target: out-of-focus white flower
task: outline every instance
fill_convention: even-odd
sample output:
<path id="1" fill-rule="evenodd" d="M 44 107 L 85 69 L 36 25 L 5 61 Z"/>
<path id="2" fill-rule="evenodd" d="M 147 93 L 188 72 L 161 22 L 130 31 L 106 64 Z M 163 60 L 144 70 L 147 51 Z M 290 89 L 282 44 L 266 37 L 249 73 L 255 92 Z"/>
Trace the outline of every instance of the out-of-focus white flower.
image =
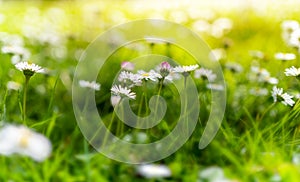
<path id="1" fill-rule="evenodd" d="M 128 71 L 133 71 L 135 67 L 135 64 L 131 62 L 125 61 L 121 63 L 121 68 Z"/>
<path id="2" fill-rule="evenodd" d="M 254 66 L 252 66 L 251 69 L 252 73 L 254 73 L 254 75 L 250 75 L 250 79 L 254 81 L 261 82 L 269 83 L 274 85 L 278 84 L 278 79 L 274 77 L 271 77 L 269 71 L 266 70 L 266 69 Z"/>
<path id="3" fill-rule="evenodd" d="M 208 83 L 207 85 L 206 83 L 206 87 L 209 89 L 219 91 L 223 91 L 224 89 L 223 85 L 219 84 Z"/>
<path id="4" fill-rule="evenodd" d="M 42 161 L 46 159 L 51 153 L 52 148 L 50 142 L 46 137 L 41 134 L 35 132 L 28 128 L 24 126 L 6 125 L 4 127 L 0 129 L 0 154 L 9 156 L 10 155 L 14 154 L 18 154 L 30 157 L 36 161 Z"/>
<path id="5" fill-rule="evenodd" d="M 168 167 L 164 165 L 154 164 L 144 164 L 146 165 L 141 165 L 137 167 L 137 173 L 146 178 L 163 178 L 170 177 L 172 175 L 171 171 Z"/>
<path id="6" fill-rule="evenodd" d="M 300 73 L 300 68 L 296 68 L 293 66 L 290 68 L 285 69 L 285 75 L 288 76 L 292 76 L 299 77 Z"/>
<path id="7" fill-rule="evenodd" d="M 178 73 L 171 70 L 172 71 L 168 74 L 169 75 L 165 77 L 164 82 L 164 83 L 168 84 L 166 83 L 171 83 L 175 80 L 179 80 L 181 78 L 181 74 Z"/>
<path id="8" fill-rule="evenodd" d="M 1 50 L 3 52 L 1 53 L 7 54 L 11 54 L 12 56 L 11 60 L 13 64 L 17 64 L 16 63 L 21 61 L 28 60 L 31 54 L 28 49 L 27 49 L 22 46 L 18 45 L 5 45 L 7 46 L 3 46 Z"/>
<path id="9" fill-rule="evenodd" d="M 180 73 L 184 75 L 184 76 L 188 76 L 190 72 L 194 71 L 195 70 L 200 66 L 196 64 L 195 65 L 181 66 L 176 66 L 175 69 L 174 67 L 172 71 L 176 73 Z"/>
<path id="10" fill-rule="evenodd" d="M 13 81 L 9 81 L 8 83 L 7 81 L 7 89 L 10 90 L 19 90 L 21 88 L 21 84 Z"/>
<path id="11" fill-rule="evenodd" d="M 290 39 L 291 39 L 291 35 L 292 33 L 300 28 L 298 22 L 294 20 L 286 20 L 284 21 L 283 21 L 281 25 L 282 31 L 282 37 L 285 42 L 289 45 L 291 46 Z"/>
<path id="12" fill-rule="evenodd" d="M 291 33 L 289 38 L 287 42 L 289 46 L 298 48 L 300 45 L 300 29 L 298 29 L 296 30 Z"/>
<path id="13" fill-rule="evenodd" d="M 140 79 L 149 80 L 156 81 L 161 78 L 163 77 L 158 73 L 153 70 L 151 70 L 148 72 L 147 72 L 143 70 L 138 70 L 137 74 L 139 75 Z"/>
<path id="14" fill-rule="evenodd" d="M 291 99 L 294 97 L 286 93 L 283 93 L 283 88 L 278 88 L 275 86 L 274 86 L 272 91 L 271 91 L 274 102 L 274 103 L 278 101 L 284 104 L 284 105 L 288 105 L 293 106 L 295 103 L 295 101 Z"/>
<path id="15" fill-rule="evenodd" d="M 284 30 L 282 31 L 286 31 L 290 33 L 300 28 L 299 23 L 297 21 L 293 20 L 286 20 L 281 23 L 281 28 Z"/>
<path id="16" fill-rule="evenodd" d="M 258 50 L 252 50 L 250 51 L 249 52 L 250 56 L 251 56 L 256 59 L 263 59 L 265 56 L 263 52 Z"/>
<path id="17" fill-rule="evenodd" d="M 239 73 L 243 71 L 243 68 L 240 64 L 232 62 L 228 62 L 225 64 L 225 68 L 229 70 L 234 73 Z"/>
<path id="18" fill-rule="evenodd" d="M 209 167 L 204 169 L 199 172 L 199 174 L 198 174 L 200 179 L 203 180 L 213 182 L 228 182 L 231 180 L 228 180 L 225 176 L 222 168 L 213 166 L 211 167 Z"/>
<path id="19" fill-rule="evenodd" d="M 207 79 L 211 82 L 215 80 L 217 77 L 217 75 L 213 73 L 213 71 L 209 69 L 201 68 L 196 70 L 195 69 L 194 76 L 196 78 L 202 78 Z"/>
<path id="20" fill-rule="evenodd" d="M 207 21 L 203 20 L 199 20 L 195 22 L 194 22 L 192 26 L 195 31 L 201 32 L 210 33 L 211 27 L 211 26 Z"/>
<path id="21" fill-rule="evenodd" d="M 269 92 L 268 89 L 264 88 L 256 87 L 258 88 L 251 88 L 249 91 L 250 94 L 256 96 L 264 96 L 268 95 Z"/>
<path id="22" fill-rule="evenodd" d="M 212 23 L 211 34 L 213 36 L 217 38 L 223 37 L 222 36 L 226 33 L 227 33 L 231 30 L 233 22 L 232 24 L 232 21 L 228 18 L 219 18 L 217 19 Z"/>
<path id="23" fill-rule="evenodd" d="M 20 62 L 16 64 L 15 65 L 16 68 L 24 73 L 24 75 L 32 76 L 35 73 L 43 73 L 46 71 L 43 68 L 33 63 L 24 62 Z"/>
<path id="24" fill-rule="evenodd" d="M 283 53 L 279 52 L 281 53 L 277 53 L 274 55 L 275 59 L 284 61 L 288 61 L 296 59 L 296 55 L 292 53 Z"/>
<path id="25" fill-rule="evenodd" d="M 225 59 L 226 57 L 226 51 L 222 48 L 218 48 L 214 49 L 210 51 L 209 56 L 210 60 L 215 61 L 220 61 L 221 59 Z"/>
<path id="26" fill-rule="evenodd" d="M 122 71 L 118 77 L 118 81 L 122 82 L 123 83 L 130 88 L 134 86 L 140 86 L 142 83 L 142 77 L 140 75 L 131 73 L 131 72 L 126 71 Z"/>
<path id="27" fill-rule="evenodd" d="M 135 99 L 136 98 L 136 94 L 135 93 L 131 91 L 132 90 L 126 87 L 122 87 L 121 85 L 113 85 L 113 88 L 112 86 L 111 90 L 113 94 L 113 95 L 118 96 L 120 96 L 122 98 L 127 97 L 131 99 Z"/>
<path id="28" fill-rule="evenodd" d="M 79 86 L 83 88 L 89 88 L 93 89 L 97 91 L 99 91 L 101 86 L 100 84 L 94 81 L 89 82 L 91 81 L 81 80 L 79 82 Z"/>

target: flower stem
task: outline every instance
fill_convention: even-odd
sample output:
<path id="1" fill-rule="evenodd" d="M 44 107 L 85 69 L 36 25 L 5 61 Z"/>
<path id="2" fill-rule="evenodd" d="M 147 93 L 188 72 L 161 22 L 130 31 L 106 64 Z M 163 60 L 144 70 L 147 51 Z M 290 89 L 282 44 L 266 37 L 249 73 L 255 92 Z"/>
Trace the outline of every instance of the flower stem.
<path id="1" fill-rule="evenodd" d="M 22 118 L 23 120 L 23 124 L 26 126 L 27 125 L 26 120 L 26 108 L 27 92 L 28 84 L 31 76 L 29 76 L 25 75 L 24 89 L 23 94 L 23 108 L 22 106 L 23 114 L 22 112 L 23 116 Z"/>

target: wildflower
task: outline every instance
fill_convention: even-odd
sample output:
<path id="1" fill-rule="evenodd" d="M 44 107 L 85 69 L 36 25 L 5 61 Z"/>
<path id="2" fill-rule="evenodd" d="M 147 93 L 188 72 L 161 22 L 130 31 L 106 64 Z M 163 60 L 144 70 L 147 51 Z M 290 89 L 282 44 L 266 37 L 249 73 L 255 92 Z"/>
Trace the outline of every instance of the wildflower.
<path id="1" fill-rule="evenodd" d="M 208 167 L 199 172 L 199 176 L 201 180 L 208 181 L 216 181 L 214 182 L 221 181 L 230 181 L 225 177 L 223 169 L 219 167 L 217 167 L 211 166 L 213 167 Z"/>
<path id="2" fill-rule="evenodd" d="M 274 102 L 274 103 L 278 101 L 281 101 L 284 105 L 288 105 L 293 106 L 295 102 L 295 101 L 292 100 L 293 96 L 290 95 L 286 93 L 283 93 L 283 89 L 282 88 L 278 88 L 275 86 L 274 85 L 272 92 L 271 91 L 272 95 L 273 98 Z"/>
<path id="3" fill-rule="evenodd" d="M 117 96 L 114 95 L 112 96 L 111 97 L 111 102 L 112 106 L 115 106 L 120 102 L 121 98 L 120 96 L 116 95 Z"/>
<path id="4" fill-rule="evenodd" d="M 286 20 L 282 22 L 281 27 L 283 30 L 284 31 L 286 31 L 290 33 L 300 28 L 299 23 L 297 21 L 293 20 Z"/>
<path id="5" fill-rule="evenodd" d="M 165 78 L 167 76 L 168 76 L 171 71 L 171 65 L 167 62 L 162 62 L 160 66 L 160 72 L 161 76 Z"/>
<path id="6" fill-rule="evenodd" d="M 290 68 L 285 69 L 285 75 L 288 76 L 292 76 L 299 77 L 300 75 L 300 68 L 296 68 L 293 66 Z"/>
<path id="7" fill-rule="evenodd" d="M 113 87 L 111 89 L 112 93 L 116 96 L 120 96 L 121 98 L 126 97 L 131 98 L 129 99 L 134 99 L 136 98 L 136 94 L 133 92 L 131 92 L 131 89 L 126 88 L 128 87 L 123 87 L 120 85 L 113 85 Z"/>
<path id="8" fill-rule="evenodd" d="M 90 88 L 95 90 L 98 91 L 100 90 L 100 86 L 102 86 L 100 84 L 94 81 L 89 82 L 89 81 L 84 80 L 80 80 L 79 83 L 80 87 L 85 88 Z"/>
<path id="9" fill-rule="evenodd" d="M 6 84 L 8 90 L 16 90 L 16 91 L 20 89 L 21 88 L 21 84 L 13 81 L 11 81 L 7 82 L 7 86 Z"/>
<path id="10" fill-rule="evenodd" d="M 123 83 L 127 86 L 131 88 L 131 87 L 136 86 L 140 86 L 142 83 L 142 79 L 138 74 L 134 74 L 130 72 L 126 71 L 122 71 L 118 77 L 118 80 Z"/>
<path id="11" fill-rule="evenodd" d="M 282 22 L 281 27 L 283 31 L 282 36 L 283 40 L 291 46 L 290 42 L 291 36 L 291 34 L 300 28 L 298 22 L 294 20 L 286 20 Z"/>
<path id="12" fill-rule="evenodd" d="M 31 157 L 33 160 L 38 161 L 42 161 L 46 159 L 51 153 L 52 148 L 50 142 L 46 137 L 41 134 L 35 132 L 28 128 L 24 126 L 6 125 L 4 127 L 0 129 L 0 154 L 9 156 L 10 155 L 14 154 L 18 154 Z"/>
<path id="13" fill-rule="evenodd" d="M 195 70 L 200 66 L 196 64 L 195 65 L 183 66 L 178 66 L 174 68 L 173 67 L 173 71 L 177 73 L 181 73 L 185 76 L 188 76 L 190 72 L 194 71 Z"/>
<path id="14" fill-rule="evenodd" d="M 257 66 L 252 66 L 251 69 L 252 73 L 256 74 L 253 76 L 255 77 L 251 77 L 249 78 L 255 81 L 262 82 L 264 82 L 269 83 L 274 85 L 277 84 L 278 84 L 278 79 L 274 77 L 271 77 L 269 71 L 265 70 L 267 69 L 256 67 Z"/>
<path id="15" fill-rule="evenodd" d="M 209 56 L 210 60 L 215 61 L 219 61 L 226 58 L 226 51 L 222 48 L 218 48 L 211 50 L 209 54 Z"/>
<path id="16" fill-rule="evenodd" d="M 219 38 L 223 36 L 223 35 L 231 30 L 232 26 L 232 21 L 230 19 L 226 18 L 221 18 L 217 19 L 213 22 L 211 30 L 211 35 L 217 38 Z"/>
<path id="17" fill-rule="evenodd" d="M 125 61 L 121 63 L 121 68 L 128 71 L 133 71 L 135 67 L 136 66 L 132 63 L 127 61 Z"/>
<path id="18" fill-rule="evenodd" d="M 207 88 L 213 90 L 219 91 L 223 91 L 224 89 L 223 85 L 219 84 L 210 84 L 210 83 L 206 85 Z"/>
<path id="19" fill-rule="evenodd" d="M 195 69 L 194 76 L 196 78 L 202 78 L 207 79 L 211 82 L 215 80 L 217 76 L 218 75 L 214 74 L 212 70 L 203 68 L 201 68 L 196 70 Z"/>
<path id="20" fill-rule="evenodd" d="M 25 48 L 21 46 L 17 45 L 5 45 L 7 46 L 3 46 L 1 50 L 3 54 L 9 54 L 13 55 L 11 59 L 12 63 L 16 63 L 20 61 L 27 60 L 30 56 L 30 52 Z"/>
<path id="21" fill-rule="evenodd" d="M 143 70 L 139 70 L 137 74 L 138 74 L 140 78 L 145 80 L 149 80 L 149 79 L 153 81 L 157 81 L 157 79 L 162 77 L 161 75 L 153 70 L 148 71 L 150 72 L 146 72 Z"/>
<path id="22" fill-rule="evenodd" d="M 264 88 L 256 87 L 258 88 L 251 88 L 249 91 L 250 94 L 256 96 L 264 96 L 268 95 L 268 89 Z"/>
<path id="23" fill-rule="evenodd" d="M 146 178 L 161 178 L 170 177 L 171 175 L 171 171 L 168 167 L 164 165 L 154 164 L 144 164 L 146 165 L 142 165 L 138 166 L 137 171 L 140 175 Z"/>
<path id="24" fill-rule="evenodd" d="M 234 73 L 239 73 L 243 71 L 243 68 L 240 64 L 232 62 L 227 62 L 225 65 L 225 67 L 229 70 Z"/>
<path id="25" fill-rule="evenodd" d="M 281 53 L 276 53 L 274 57 L 276 58 L 274 59 L 285 61 L 293 60 L 296 59 L 296 55 L 292 53 L 283 53 L 279 52 Z"/>
<path id="26" fill-rule="evenodd" d="M 263 52 L 258 50 L 253 50 L 249 51 L 249 54 L 255 59 L 263 59 L 265 56 Z"/>
<path id="27" fill-rule="evenodd" d="M 35 73 L 43 73 L 45 72 L 44 69 L 37 65 L 33 63 L 24 62 L 20 62 L 16 64 L 15 63 L 15 67 L 19 70 L 22 71 L 25 76 L 29 76 L 29 77 L 33 75 Z"/>
<path id="28" fill-rule="evenodd" d="M 288 43 L 288 45 L 292 47 L 299 48 L 300 44 L 300 29 L 298 29 L 296 30 L 291 33 L 287 43 Z"/>

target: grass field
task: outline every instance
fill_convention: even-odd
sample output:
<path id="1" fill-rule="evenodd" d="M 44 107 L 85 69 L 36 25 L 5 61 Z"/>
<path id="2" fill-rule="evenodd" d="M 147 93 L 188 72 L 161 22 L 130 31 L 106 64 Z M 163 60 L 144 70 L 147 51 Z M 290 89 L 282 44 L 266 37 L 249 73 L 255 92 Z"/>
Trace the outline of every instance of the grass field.
<path id="1" fill-rule="evenodd" d="M 197 3 L 179 1 L 165 2 L 128 1 L 122 2 L 98 1 L 85 3 L 81 1 L 31 1 L 27 3 L 19 1 L 0 1 L 0 147 L 0 181 L 64 181 L 68 182 L 87 181 L 209 181 L 217 182 L 224 181 L 272 181 L 297 182 L 300 177 L 300 89 L 299 75 L 300 33 L 298 3 L 293 1 L 260 2 L 254 1 L 227 1 L 223 2 L 217 1 Z M 200 106 L 198 121 L 195 129 L 188 141 L 176 152 L 163 159 L 153 162 L 154 166 L 149 165 L 149 169 L 142 171 L 146 165 L 137 165 L 115 161 L 98 152 L 85 139 L 77 123 L 72 104 L 72 85 L 76 67 L 88 45 L 102 33 L 117 25 L 145 18 L 159 18 L 180 24 L 194 31 L 210 48 L 214 57 L 207 61 L 217 62 L 221 66 L 225 82 L 225 87 L 211 86 L 207 81 L 213 72 L 195 79 L 193 70 L 190 74 L 197 87 Z M 173 83 L 165 84 L 159 76 L 152 81 L 140 78 L 131 90 L 136 96 L 129 102 L 133 111 L 141 116 L 147 116 L 150 112 L 148 101 L 152 95 L 159 94 L 166 99 L 167 110 L 162 122 L 150 129 L 135 129 L 122 123 L 115 115 L 111 101 L 111 96 L 117 96 L 116 92 L 111 92 L 112 85 L 118 82 L 116 75 L 121 68 L 122 62 L 135 60 L 134 74 L 141 69 L 148 71 L 161 64 L 160 59 L 139 63 L 138 57 L 149 53 L 171 57 L 179 61 L 181 65 L 192 65 L 198 63 L 181 48 L 164 43 L 142 41 L 128 47 L 124 46 L 110 56 L 108 62 L 95 81 L 100 85 L 88 83 L 84 86 L 94 91 L 97 110 L 103 119 L 103 123 L 119 138 L 135 143 L 144 144 L 154 142 L 166 136 L 175 128 L 180 112 L 180 95 Z M 210 113 L 211 99 L 210 87 L 226 92 L 226 105 L 225 114 L 220 128 L 215 138 L 205 149 L 199 149 L 198 144 Z M 42 69 L 23 66 L 18 71 L 16 64 L 25 61 L 39 65 Z M 140 161 L 150 153 L 132 157 Z M 118 36 L 111 44 L 118 42 Z M 178 82 L 183 83 L 183 75 Z M 7 131 L 7 126 L 12 126 L 11 130 Z M 170 62 L 171 66 L 176 67 L 175 63 Z M 107 142 L 105 137 L 100 141 Z M 275 90 L 274 86 L 283 90 Z M 295 70 L 289 70 L 293 65 Z"/>

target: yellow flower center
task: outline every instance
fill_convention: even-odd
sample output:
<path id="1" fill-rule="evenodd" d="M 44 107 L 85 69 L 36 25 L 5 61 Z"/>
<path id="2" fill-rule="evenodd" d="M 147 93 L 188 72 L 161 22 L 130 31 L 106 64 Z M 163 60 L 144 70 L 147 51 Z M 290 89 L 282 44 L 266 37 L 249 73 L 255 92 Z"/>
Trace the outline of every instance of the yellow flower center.
<path id="1" fill-rule="evenodd" d="M 149 75 L 149 73 L 143 73 L 142 76 L 144 77 L 148 77 Z"/>
<path id="2" fill-rule="evenodd" d="M 26 130 L 21 131 L 22 133 L 21 138 L 19 142 L 20 147 L 26 148 L 28 145 L 29 137 L 30 139 L 31 135 L 30 131 Z"/>

